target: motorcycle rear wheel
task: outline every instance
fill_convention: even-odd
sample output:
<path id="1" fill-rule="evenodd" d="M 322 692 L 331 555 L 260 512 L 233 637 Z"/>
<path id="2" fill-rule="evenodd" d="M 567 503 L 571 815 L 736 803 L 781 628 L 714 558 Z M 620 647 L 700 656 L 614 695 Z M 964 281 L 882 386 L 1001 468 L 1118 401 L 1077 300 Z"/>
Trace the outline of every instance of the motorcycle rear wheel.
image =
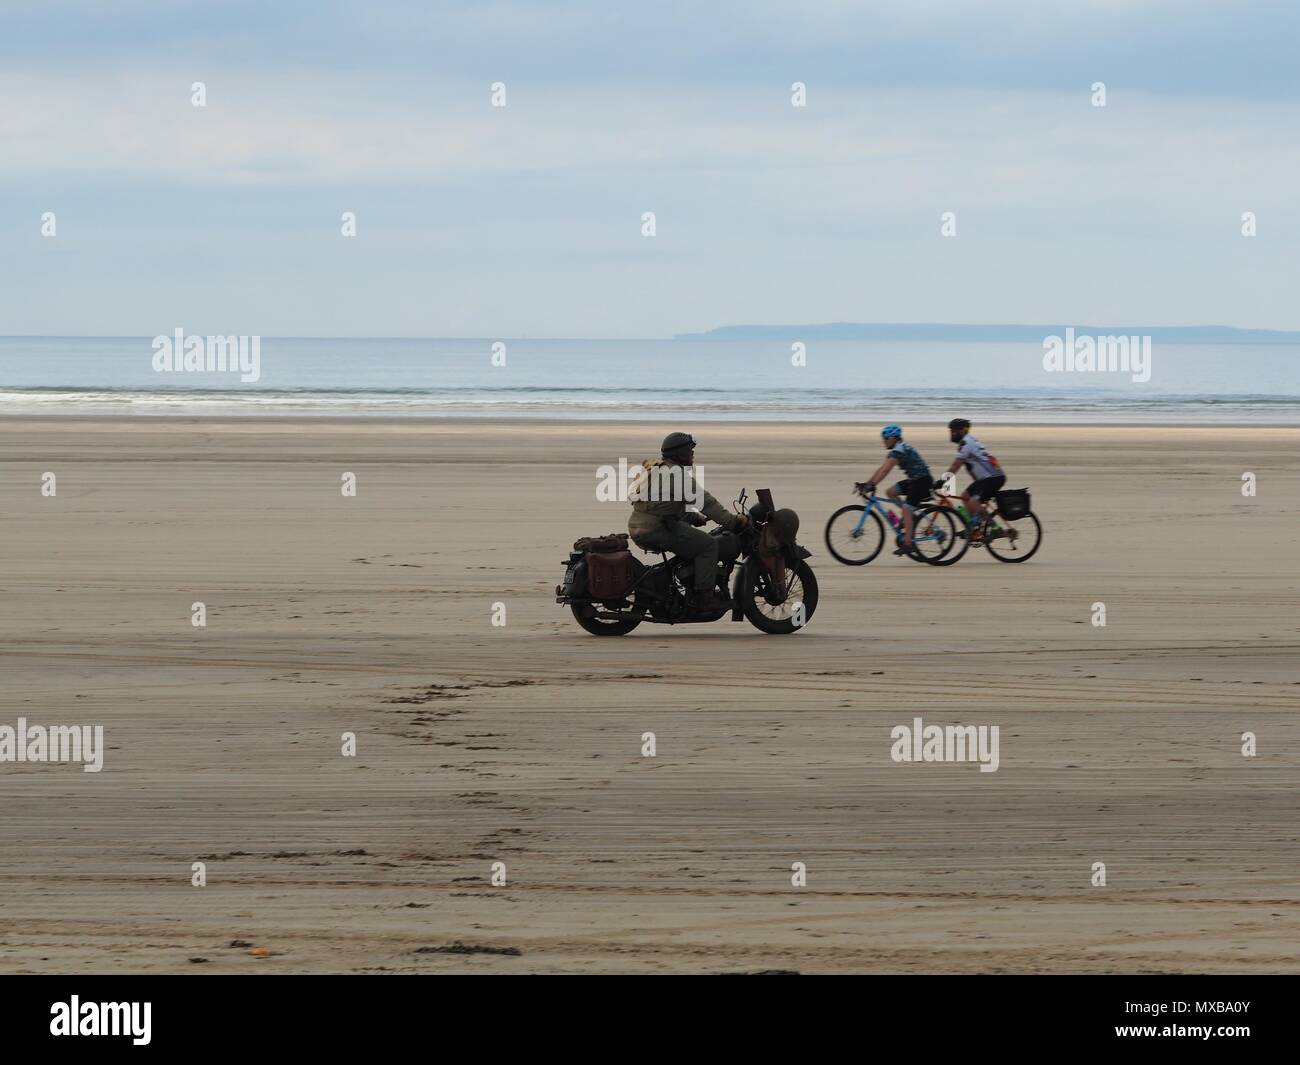
<path id="1" fill-rule="evenodd" d="M 596 636 L 621 636 L 631 632 L 640 624 L 643 618 L 638 615 L 616 620 L 605 619 L 584 616 L 581 612 L 582 606 L 573 602 L 570 606 L 575 619 L 582 628 L 589 633 Z"/>

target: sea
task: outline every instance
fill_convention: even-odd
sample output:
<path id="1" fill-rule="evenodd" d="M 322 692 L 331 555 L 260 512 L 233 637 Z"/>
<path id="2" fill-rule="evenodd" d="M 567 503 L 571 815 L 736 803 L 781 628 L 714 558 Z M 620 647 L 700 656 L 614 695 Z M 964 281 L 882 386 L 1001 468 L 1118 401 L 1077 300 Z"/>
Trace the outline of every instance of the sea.
<path id="1" fill-rule="evenodd" d="M 815 341 L 798 348 L 785 341 L 695 339 L 599 340 L 469 339 L 259 338 L 257 375 L 159 370 L 156 337 L 4 337 L 0 339 L 0 415 L 265 416 L 594 419 L 607 420 L 945 421 L 954 416 L 1004 423 L 1300 424 L 1300 344 L 1153 344 L 1147 381 L 1130 371 L 1052 371 L 1044 366 L 1044 345 L 1036 342 Z"/>

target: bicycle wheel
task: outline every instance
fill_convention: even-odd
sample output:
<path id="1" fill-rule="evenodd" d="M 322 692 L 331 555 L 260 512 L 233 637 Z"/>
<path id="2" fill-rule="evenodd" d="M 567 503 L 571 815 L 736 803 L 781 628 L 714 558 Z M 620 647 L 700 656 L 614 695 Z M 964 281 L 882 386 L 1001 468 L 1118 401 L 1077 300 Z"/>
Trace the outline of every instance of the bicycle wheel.
<path id="1" fill-rule="evenodd" d="M 915 514 L 912 556 L 931 565 L 944 565 L 949 555 L 958 548 L 959 521 L 950 510 L 932 505 L 919 507 Z"/>
<path id="2" fill-rule="evenodd" d="M 858 566 L 867 564 L 879 554 L 885 541 L 885 531 L 879 515 L 860 505 L 848 505 L 837 510 L 828 520 L 825 531 L 825 541 L 830 554 L 841 563 Z"/>
<path id="3" fill-rule="evenodd" d="M 969 529 L 959 515 L 949 507 L 938 507 L 949 512 L 957 529 L 956 536 L 950 551 L 939 559 L 932 561 L 933 565 L 949 566 L 954 564 L 962 559 L 970 548 Z"/>
<path id="4" fill-rule="evenodd" d="M 1036 553 L 1042 541 L 1042 527 L 1035 514 L 1030 510 L 1024 517 L 1015 521 L 1009 521 L 999 515 L 995 515 L 996 530 L 987 526 L 984 535 L 985 546 L 990 555 L 1002 562 L 1017 563 L 1026 561 Z"/>

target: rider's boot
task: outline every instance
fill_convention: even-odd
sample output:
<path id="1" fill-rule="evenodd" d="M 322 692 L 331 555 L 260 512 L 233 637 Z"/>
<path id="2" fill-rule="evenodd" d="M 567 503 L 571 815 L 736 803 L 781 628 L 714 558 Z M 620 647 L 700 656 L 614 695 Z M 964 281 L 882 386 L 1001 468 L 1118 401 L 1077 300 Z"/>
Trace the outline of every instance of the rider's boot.
<path id="1" fill-rule="evenodd" d="M 730 599 L 722 596 L 714 586 L 708 588 L 695 590 L 692 596 L 692 606 L 695 611 L 702 614 L 730 608 L 732 604 Z"/>

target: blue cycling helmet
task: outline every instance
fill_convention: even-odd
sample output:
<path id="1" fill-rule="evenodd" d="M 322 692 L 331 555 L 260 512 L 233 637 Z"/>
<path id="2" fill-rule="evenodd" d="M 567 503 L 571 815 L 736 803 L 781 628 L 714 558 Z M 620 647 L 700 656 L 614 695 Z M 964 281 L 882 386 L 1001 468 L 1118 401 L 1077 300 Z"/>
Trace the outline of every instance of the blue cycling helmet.
<path id="1" fill-rule="evenodd" d="M 902 438 L 903 431 L 900 425 L 895 424 L 891 424 L 884 427 L 881 432 L 882 439 L 895 438 Z"/>

